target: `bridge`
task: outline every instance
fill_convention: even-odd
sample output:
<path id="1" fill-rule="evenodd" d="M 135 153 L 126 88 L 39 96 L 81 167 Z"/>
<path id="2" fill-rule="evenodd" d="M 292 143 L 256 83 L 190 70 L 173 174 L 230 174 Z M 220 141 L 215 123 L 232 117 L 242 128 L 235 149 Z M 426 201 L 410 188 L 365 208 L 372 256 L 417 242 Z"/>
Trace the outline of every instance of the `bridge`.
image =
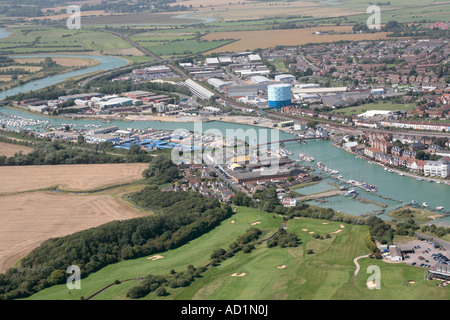
<path id="1" fill-rule="evenodd" d="M 300 142 L 306 140 L 327 140 L 330 138 L 326 137 L 300 137 L 302 138 L 297 138 L 282 140 L 279 141 L 262 143 L 257 145 L 258 147 L 266 145 L 277 144 L 279 144 L 289 142 L 298 141 Z"/>

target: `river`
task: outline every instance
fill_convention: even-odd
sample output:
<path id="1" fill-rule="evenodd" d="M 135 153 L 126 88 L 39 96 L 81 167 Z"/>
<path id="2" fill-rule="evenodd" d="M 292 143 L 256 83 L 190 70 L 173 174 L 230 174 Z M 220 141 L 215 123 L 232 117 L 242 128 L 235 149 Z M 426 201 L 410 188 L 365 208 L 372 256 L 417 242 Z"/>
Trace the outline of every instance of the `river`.
<path id="1" fill-rule="evenodd" d="M 45 55 L 37 55 L 15 56 L 11 56 L 12 58 L 21 57 L 63 57 L 86 58 L 90 58 L 98 60 L 100 64 L 91 67 L 79 69 L 71 72 L 48 77 L 27 83 L 23 85 L 7 90 L 0 92 L 0 100 L 2 100 L 9 96 L 15 95 L 15 94 L 37 90 L 62 82 L 73 77 L 81 76 L 99 71 L 105 71 L 112 70 L 124 66 L 129 62 L 126 60 L 121 58 L 110 56 L 100 56 L 78 55 L 49 54 Z"/>
<path id="2" fill-rule="evenodd" d="M 9 32 L 4 29 L 0 29 L 0 39 L 7 38 L 10 34 L 10 32 Z"/>
<path id="3" fill-rule="evenodd" d="M 339 148 L 333 146 L 331 141 L 311 141 L 306 144 L 301 144 L 297 142 L 289 142 L 284 146 L 294 154 L 289 157 L 297 160 L 300 153 L 308 154 L 329 167 L 338 170 L 345 180 L 353 179 L 375 185 L 378 190 L 375 194 L 360 189 L 360 197 L 387 205 L 386 212 L 391 211 L 415 199 L 419 204 L 427 202 L 431 209 L 442 205 L 446 210 L 450 210 L 450 186 L 443 184 L 431 183 L 426 180 L 418 181 L 414 178 L 403 176 L 388 172 L 376 165 L 370 164 L 364 160 L 355 158 L 355 156 Z M 220 130 L 226 136 L 226 131 L 242 129 L 244 133 L 254 132 L 260 137 L 266 137 L 268 141 L 278 137 L 282 140 L 292 138 L 290 134 L 274 129 L 268 129 L 254 126 L 214 121 L 197 124 L 190 122 L 128 121 L 116 121 L 106 124 L 101 120 L 76 120 L 55 118 L 31 114 L 7 108 L 0 108 L 0 112 L 7 113 L 33 119 L 48 120 L 51 125 L 58 126 L 65 124 L 72 124 L 77 128 L 85 128 L 85 125 L 92 124 L 105 126 L 116 126 L 120 129 L 126 129 L 130 128 L 143 129 L 150 128 L 154 129 L 173 130 L 180 129 L 194 131 Z M 342 196 L 327 198 L 328 203 L 320 203 L 312 201 L 310 203 L 318 206 L 329 207 L 348 214 L 355 215 L 377 211 L 380 207 L 372 203 L 362 203 L 356 200 Z M 310 194 L 334 188 L 330 183 L 339 184 L 341 183 L 327 175 L 323 175 L 323 179 L 320 183 L 306 188 L 296 190 L 303 194 Z M 432 222 L 437 225 L 450 226 L 450 216 Z M 389 216 L 383 214 L 378 217 L 389 220 Z"/>

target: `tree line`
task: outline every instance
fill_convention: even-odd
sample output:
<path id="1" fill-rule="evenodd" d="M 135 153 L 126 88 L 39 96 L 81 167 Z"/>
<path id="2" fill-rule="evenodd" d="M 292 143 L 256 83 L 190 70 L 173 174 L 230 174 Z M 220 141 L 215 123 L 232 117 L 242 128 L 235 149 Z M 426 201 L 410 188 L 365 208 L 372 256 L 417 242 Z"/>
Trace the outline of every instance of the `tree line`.
<path id="1" fill-rule="evenodd" d="M 127 151 L 120 151 L 112 148 L 112 144 L 108 143 L 104 143 L 92 146 L 85 143 L 83 147 L 76 145 L 66 144 L 57 140 L 52 142 L 42 141 L 35 143 L 33 151 L 27 154 L 17 153 L 13 156 L 9 157 L 4 156 L 0 156 L 0 166 L 16 166 L 39 165 L 85 164 L 125 163 L 150 163 L 154 157 L 149 153 L 139 148 L 134 148 Z M 112 154 L 113 150 L 116 154 Z"/>

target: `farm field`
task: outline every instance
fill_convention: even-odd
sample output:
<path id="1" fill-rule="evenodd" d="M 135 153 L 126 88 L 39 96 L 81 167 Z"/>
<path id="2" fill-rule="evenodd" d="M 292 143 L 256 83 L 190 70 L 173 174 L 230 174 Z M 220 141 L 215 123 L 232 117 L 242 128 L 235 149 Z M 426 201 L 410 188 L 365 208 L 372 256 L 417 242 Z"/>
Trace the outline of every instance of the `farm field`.
<path id="1" fill-rule="evenodd" d="M 133 49 L 132 46 L 125 41 L 109 33 L 99 31 L 79 30 L 70 30 L 66 28 L 32 27 L 26 27 L 22 28 L 13 28 L 7 29 L 12 33 L 8 38 L 0 39 L 0 50 L 5 54 L 28 54 L 33 53 L 80 52 L 98 52 L 104 50 Z"/>
<path id="2" fill-rule="evenodd" d="M 228 40 L 219 40 L 205 41 L 187 40 L 182 41 L 176 41 L 169 43 L 161 45 L 149 46 L 144 43 L 140 44 L 146 47 L 154 53 L 154 54 L 162 56 L 173 55 L 177 55 L 186 53 L 190 53 L 194 54 L 203 52 L 226 45 L 232 41 Z"/>
<path id="3" fill-rule="evenodd" d="M 87 195 L 66 194 L 48 191 L 4 196 L 0 196 L 0 205 L 2 209 L 0 213 L 0 273 L 4 273 L 8 268 L 12 267 L 17 260 L 25 256 L 44 241 L 50 238 L 59 237 L 90 228 L 112 221 L 129 219 L 144 215 L 143 213 L 125 204 L 113 196 L 103 194 Z"/>
<path id="4" fill-rule="evenodd" d="M 170 12 L 168 13 L 149 13 L 133 14 L 105 16 L 96 16 L 91 18 L 87 18 L 83 19 L 83 24 L 90 25 L 100 26 L 105 25 L 147 25 L 179 25 L 192 24 L 204 22 L 204 19 L 187 18 L 182 16 L 176 17 L 188 12 Z"/>
<path id="5" fill-rule="evenodd" d="M 331 113 L 349 115 L 358 115 L 363 113 L 369 110 L 383 110 L 387 111 L 408 110 L 415 109 L 416 105 L 414 104 L 406 104 L 384 103 L 371 103 L 355 107 L 351 107 L 333 110 Z"/>
<path id="6" fill-rule="evenodd" d="M 56 62 L 58 64 L 64 67 L 90 67 L 95 65 L 99 63 L 97 60 L 88 58 L 62 57 L 52 57 L 52 60 Z M 14 58 L 14 59 L 18 64 L 35 63 L 40 63 L 44 61 L 45 59 L 44 57 L 40 58 L 34 57 L 21 57 L 19 58 Z M 14 68 L 18 67 L 20 66 L 14 66 Z"/>
<path id="7" fill-rule="evenodd" d="M 168 289 L 168 295 L 160 298 L 151 293 L 143 300 L 194 300 L 198 299 L 223 300 L 299 300 L 313 300 L 346 299 L 357 300 L 388 296 L 394 299 L 444 299 L 449 297 L 450 293 L 448 289 L 436 288 L 433 282 L 423 281 L 423 270 L 406 264 L 390 264 L 366 258 L 361 260 L 362 270 L 357 277 L 352 276 L 355 269 L 353 258 L 369 253 L 364 244 L 364 237 L 369 230 L 364 226 L 356 226 L 323 220 L 300 218 L 288 221 L 288 231 L 296 233 L 302 242 L 298 248 L 268 248 L 265 243 L 258 245 L 252 252 L 247 254 L 240 252 L 207 271 L 187 288 Z M 130 288 L 138 284 L 136 280 L 122 281 L 148 275 L 166 275 L 170 270 L 183 271 L 189 265 L 199 266 L 206 265 L 212 252 L 219 248 L 226 248 L 240 235 L 253 226 L 263 230 L 262 239 L 267 238 L 281 226 L 282 217 L 259 211 L 255 209 L 240 207 L 235 215 L 224 221 L 213 230 L 179 248 L 152 255 L 159 258 L 146 257 L 124 261 L 106 267 L 82 280 L 81 290 L 73 290 L 69 293 L 66 286 L 62 285 L 48 288 L 30 297 L 29 299 L 46 300 L 72 299 L 78 300 L 82 297 L 88 297 L 118 279 L 122 282 L 111 287 L 94 297 L 95 300 L 124 300 Z M 386 275 L 382 285 L 386 292 L 372 292 L 384 290 L 369 290 L 364 283 L 369 276 L 365 271 L 370 264 L 377 264 Z M 313 238 L 314 233 L 322 235 L 329 233 L 332 238 L 322 240 Z M 415 287 L 404 287 L 403 282 L 415 279 Z M 309 249 L 313 250 L 315 254 L 306 254 Z"/>
<path id="8" fill-rule="evenodd" d="M 9 157 L 14 156 L 16 153 L 21 152 L 24 154 L 28 154 L 29 152 L 33 151 L 33 149 L 29 147 L 13 144 L 8 143 L 0 142 L 0 156 L 4 156 Z"/>
<path id="9" fill-rule="evenodd" d="M 267 48 L 274 47 L 278 45 L 287 46 L 302 45 L 312 43 L 326 43 L 344 40 L 350 41 L 373 40 L 385 39 L 387 34 L 383 32 L 368 34 L 315 34 L 316 31 L 329 32 L 333 31 L 338 32 L 351 32 L 352 26 L 338 26 L 334 27 L 323 27 L 287 30 L 266 30 L 239 32 L 217 32 L 208 34 L 201 39 L 209 41 L 223 39 L 232 39 L 239 40 L 216 49 L 205 52 L 208 54 L 226 52 L 236 52 L 248 50 L 253 50 L 259 48 Z"/>
<path id="10" fill-rule="evenodd" d="M 0 194 L 8 194 L 33 190 L 38 190 L 45 189 L 57 186 L 61 189 L 72 191 L 87 191 L 94 190 L 110 186 L 128 183 L 142 178 L 141 174 L 148 166 L 148 164 L 96 164 L 92 165 L 68 165 L 40 166 L 0 167 L 0 175 L 2 178 L 2 183 L 0 187 Z"/>

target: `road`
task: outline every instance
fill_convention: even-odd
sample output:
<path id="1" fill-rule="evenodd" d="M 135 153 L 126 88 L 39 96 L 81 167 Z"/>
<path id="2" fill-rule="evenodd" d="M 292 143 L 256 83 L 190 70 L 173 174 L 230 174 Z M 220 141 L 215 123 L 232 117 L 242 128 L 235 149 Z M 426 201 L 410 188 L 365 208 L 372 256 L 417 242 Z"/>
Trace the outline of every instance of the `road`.
<path id="1" fill-rule="evenodd" d="M 434 242 L 439 243 L 444 249 L 445 247 L 445 251 L 450 252 L 450 242 L 446 241 L 443 240 L 437 237 L 430 236 L 425 234 L 417 233 L 416 231 L 415 235 L 419 237 L 421 237 L 425 239 L 433 239 Z"/>
<path id="2" fill-rule="evenodd" d="M 210 164 L 207 164 L 209 169 L 215 172 L 220 179 L 227 184 L 236 192 L 242 192 L 247 195 L 247 196 L 252 197 L 252 196 L 244 187 L 237 183 L 231 178 L 227 178 L 221 171 L 214 166 Z"/>

